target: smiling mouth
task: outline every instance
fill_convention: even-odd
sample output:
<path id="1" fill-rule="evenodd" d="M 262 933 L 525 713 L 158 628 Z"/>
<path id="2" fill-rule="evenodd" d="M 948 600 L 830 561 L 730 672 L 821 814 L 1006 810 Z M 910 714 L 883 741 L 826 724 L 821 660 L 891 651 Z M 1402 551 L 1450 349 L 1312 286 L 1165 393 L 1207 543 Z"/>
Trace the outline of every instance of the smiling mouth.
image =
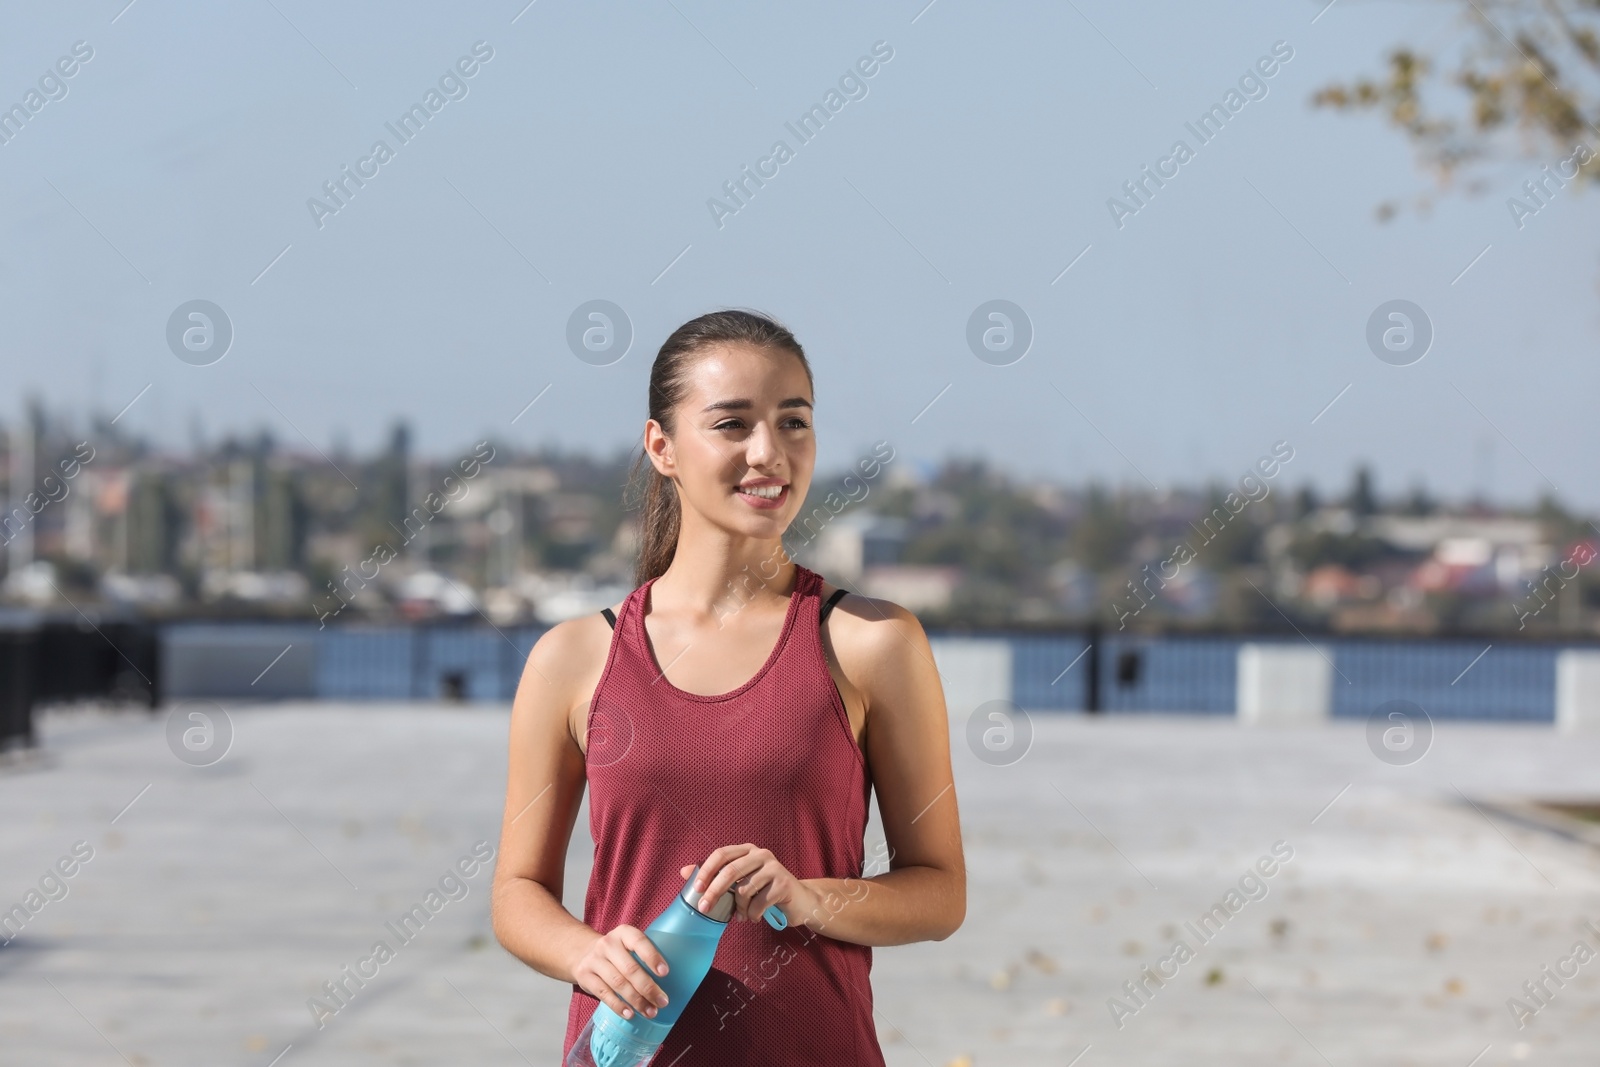
<path id="1" fill-rule="evenodd" d="M 738 492 L 767 499 L 778 499 L 787 487 L 786 485 L 768 485 L 770 486 L 738 487 Z"/>
<path id="2" fill-rule="evenodd" d="M 767 509 L 780 506 L 786 499 L 789 488 L 787 484 L 760 486 L 737 486 L 734 491 L 753 507 Z"/>

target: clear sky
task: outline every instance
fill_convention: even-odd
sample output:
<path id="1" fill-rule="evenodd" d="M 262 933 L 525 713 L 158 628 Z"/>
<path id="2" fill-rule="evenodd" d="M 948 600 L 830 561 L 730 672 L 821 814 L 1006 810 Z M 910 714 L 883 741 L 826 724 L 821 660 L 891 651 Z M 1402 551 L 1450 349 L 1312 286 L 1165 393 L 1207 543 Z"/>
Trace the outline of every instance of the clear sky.
<path id="1" fill-rule="evenodd" d="M 98 0 L 75 5 L 6 4 L 0 36 L 0 105 L 19 104 L 80 40 L 94 50 L 0 149 L 0 295 L 7 418 L 33 390 L 54 406 L 116 414 L 135 429 L 183 446 L 196 419 L 209 437 L 267 427 L 288 447 L 375 446 L 397 415 L 410 419 L 419 449 L 442 455 L 485 435 L 610 452 L 637 439 L 650 357 L 676 324 L 720 305 L 762 308 L 794 329 L 815 363 L 822 462 L 841 465 L 885 438 L 908 460 L 979 453 L 1022 475 L 1156 485 L 1236 477 L 1283 439 L 1295 450 L 1284 476 L 1342 490 L 1356 462 L 1372 463 L 1382 492 L 1425 481 L 1435 493 L 1528 502 L 1553 482 L 1567 501 L 1600 508 L 1594 465 L 1600 373 L 1600 200 L 1570 188 L 1518 230 L 1504 199 L 1554 155 L 1496 168 L 1494 191 L 1379 224 L 1375 205 L 1430 189 L 1403 137 L 1380 120 L 1310 109 L 1310 93 L 1330 81 L 1378 71 L 1391 43 L 1452 40 L 1454 6 L 1339 2 L 1317 20 L 1318 2 L 979 4 L 966 0 L 756 5 L 689 0 L 444 4 Z M 1407 367 L 1380 362 L 1365 342 L 1369 315 L 1394 298 L 1421 305 L 1436 332 L 1426 357 Z M 594 298 L 621 306 L 635 331 L 631 350 L 607 367 L 580 361 L 566 343 L 569 316 Z M 994 298 L 1019 305 L 1035 332 L 1028 354 L 1006 367 L 979 360 L 967 344 L 968 317 Z M 195 298 L 221 306 L 235 334 L 221 361 L 194 367 L 168 348 L 168 318 Z M 1279 43 L 1291 53 L 1207 144 L 1187 129 Z M 1115 221 L 1106 202 L 1182 140 L 1194 153 L 1136 212 Z M 736 213 L 716 218 L 707 202 L 747 166 L 772 174 Z M 371 174 L 334 214 L 307 207 L 346 166 Z M 432 89 L 440 106 L 406 143 L 387 128 Z M 787 128 L 832 91 L 837 113 L 806 143 Z M 875 46 L 893 56 L 839 86 Z"/>

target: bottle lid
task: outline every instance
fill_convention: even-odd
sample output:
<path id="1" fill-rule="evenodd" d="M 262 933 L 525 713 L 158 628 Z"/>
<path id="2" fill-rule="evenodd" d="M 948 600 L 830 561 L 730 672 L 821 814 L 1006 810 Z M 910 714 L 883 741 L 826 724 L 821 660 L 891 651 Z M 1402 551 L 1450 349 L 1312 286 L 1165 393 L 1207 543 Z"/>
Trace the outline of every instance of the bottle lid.
<path id="1" fill-rule="evenodd" d="M 681 898 L 689 907 L 705 917 L 724 924 L 729 921 L 735 909 L 736 902 L 732 891 L 725 892 L 706 912 L 699 911 L 699 904 L 703 895 L 701 891 L 694 889 L 694 881 L 699 869 L 697 865 L 690 875 L 681 894 Z"/>

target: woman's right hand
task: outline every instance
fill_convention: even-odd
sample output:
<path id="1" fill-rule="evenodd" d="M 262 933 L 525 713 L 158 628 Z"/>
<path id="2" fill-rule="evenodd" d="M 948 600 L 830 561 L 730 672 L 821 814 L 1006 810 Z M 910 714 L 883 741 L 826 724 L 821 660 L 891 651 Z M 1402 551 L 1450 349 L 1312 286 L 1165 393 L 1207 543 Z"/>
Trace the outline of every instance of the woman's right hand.
<path id="1" fill-rule="evenodd" d="M 668 969 L 667 962 L 642 931 L 633 926 L 619 925 L 606 934 L 598 936 L 572 967 L 576 983 L 623 1018 L 632 1018 L 634 1006 L 642 1006 L 646 1016 L 653 1018 L 668 1002 L 667 996 L 651 975 L 638 961 L 642 960 L 658 975 L 664 975 Z"/>

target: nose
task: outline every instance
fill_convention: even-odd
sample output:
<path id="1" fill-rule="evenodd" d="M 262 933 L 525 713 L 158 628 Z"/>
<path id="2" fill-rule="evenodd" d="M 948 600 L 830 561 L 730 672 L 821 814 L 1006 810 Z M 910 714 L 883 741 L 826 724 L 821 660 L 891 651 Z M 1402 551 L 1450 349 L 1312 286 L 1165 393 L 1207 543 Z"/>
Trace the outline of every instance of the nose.
<path id="1" fill-rule="evenodd" d="M 779 458 L 780 454 L 774 432 L 765 422 L 756 424 L 746 442 L 746 463 L 749 468 L 769 467 Z"/>

